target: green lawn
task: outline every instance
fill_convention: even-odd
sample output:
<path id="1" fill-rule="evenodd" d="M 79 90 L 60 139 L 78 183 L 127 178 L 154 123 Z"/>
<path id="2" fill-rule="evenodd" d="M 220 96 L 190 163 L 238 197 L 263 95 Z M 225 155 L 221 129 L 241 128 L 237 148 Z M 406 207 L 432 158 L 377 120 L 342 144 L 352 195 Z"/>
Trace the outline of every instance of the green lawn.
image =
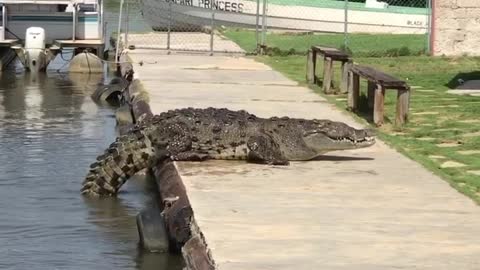
<path id="1" fill-rule="evenodd" d="M 355 58 L 355 62 L 375 67 L 404 79 L 408 80 L 409 84 L 416 87 L 412 91 L 409 123 L 404 127 L 400 129 L 394 127 L 390 120 L 394 118 L 396 99 L 394 93 L 387 90 L 386 105 L 387 124 L 379 129 L 379 135 L 383 140 L 409 157 L 417 161 L 449 182 L 454 187 L 480 203 L 480 177 L 474 173 L 480 173 L 480 153 L 465 155 L 461 151 L 480 150 L 480 97 L 459 96 L 445 93 L 450 88 L 446 85 L 455 86 L 457 78 L 480 78 L 480 58 L 433 58 L 425 56 L 409 57 L 383 58 Z M 257 58 L 297 81 L 304 84 L 305 78 L 306 57 L 302 56 L 273 57 L 263 56 Z M 334 103 L 341 109 L 346 109 L 346 101 L 338 99 L 346 96 L 327 96 L 327 99 Z M 466 165 L 460 168 L 444 168 L 440 166 L 447 161 L 453 161 Z M 354 115 L 362 120 L 370 118 L 370 111 Z M 316 91 L 320 94 L 320 86 L 311 86 Z M 441 147 L 445 144 L 453 144 L 453 147 Z M 318 65 L 320 75 L 322 65 Z"/>
<path id="2" fill-rule="evenodd" d="M 389 56 L 415 55 L 424 54 L 427 43 L 426 35 L 402 34 L 350 34 L 348 38 L 349 42 L 349 48 L 354 56 L 372 57 Z M 305 54 L 312 45 L 322 45 L 339 48 L 342 48 L 344 43 L 344 34 L 292 34 L 268 33 L 266 37 L 268 47 L 273 48 L 269 52 L 274 55 L 291 54 Z M 256 41 L 255 32 L 239 29 L 234 29 L 228 28 L 223 33 L 223 35 L 235 42 L 247 52 L 254 52 L 256 48 Z"/>

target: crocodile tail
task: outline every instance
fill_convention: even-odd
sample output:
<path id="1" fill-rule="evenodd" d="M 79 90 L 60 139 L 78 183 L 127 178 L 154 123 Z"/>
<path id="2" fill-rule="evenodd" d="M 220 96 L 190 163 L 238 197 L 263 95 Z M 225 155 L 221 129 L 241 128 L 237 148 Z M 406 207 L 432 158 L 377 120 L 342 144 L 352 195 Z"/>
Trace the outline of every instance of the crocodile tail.
<path id="1" fill-rule="evenodd" d="M 154 150 L 149 139 L 145 136 L 141 130 L 137 130 L 124 136 L 118 137 L 115 142 L 111 144 L 104 154 L 97 157 L 97 161 L 91 164 L 90 169 L 86 177 L 81 190 L 82 194 L 93 196 L 114 196 L 129 177 L 151 165 L 155 156 Z"/>

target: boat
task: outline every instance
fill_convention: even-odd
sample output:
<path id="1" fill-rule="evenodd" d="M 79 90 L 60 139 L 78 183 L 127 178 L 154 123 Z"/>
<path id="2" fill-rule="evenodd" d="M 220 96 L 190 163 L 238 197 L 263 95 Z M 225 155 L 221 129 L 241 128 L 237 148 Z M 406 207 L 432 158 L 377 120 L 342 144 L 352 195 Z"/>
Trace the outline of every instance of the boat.
<path id="1" fill-rule="evenodd" d="M 33 70 L 44 70 L 52 58 L 64 48 L 88 49 L 102 57 L 105 43 L 105 25 L 103 13 L 103 0 L 0 0 L 1 13 L 0 40 L 0 47 L 14 49 L 20 57 L 26 68 Z"/>

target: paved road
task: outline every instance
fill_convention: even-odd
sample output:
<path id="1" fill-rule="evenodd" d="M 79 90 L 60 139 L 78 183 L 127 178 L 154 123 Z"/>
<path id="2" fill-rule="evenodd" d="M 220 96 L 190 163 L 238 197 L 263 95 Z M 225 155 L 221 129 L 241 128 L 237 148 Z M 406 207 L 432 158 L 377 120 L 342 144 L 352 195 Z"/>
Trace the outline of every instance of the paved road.
<path id="1" fill-rule="evenodd" d="M 467 198 L 454 190 L 448 184 L 417 164 L 379 142 L 374 147 L 353 151 L 335 152 L 317 161 L 292 163 L 290 167 L 274 167 L 232 162 L 178 163 L 198 223 L 205 236 L 219 270 L 285 269 L 307 270 L 316 269 L 368 270 L 405 269 L 480 269 L 480 208 Z M 184 106 L 206 107 L 213 106 L 247 110 L 260 116 L 285 115 L 310 118 L 326 118 L 343 121 L 360 127 L 354 120 L 309 90 L 296 84 L 264 65 L 245 58 L 169 55 L 137 50 L 129 55 L 136 62 L 156 61 L 160 64 L 135 65 L 135 70 L 150 94 L 150 105 L 156 113 Z"/>

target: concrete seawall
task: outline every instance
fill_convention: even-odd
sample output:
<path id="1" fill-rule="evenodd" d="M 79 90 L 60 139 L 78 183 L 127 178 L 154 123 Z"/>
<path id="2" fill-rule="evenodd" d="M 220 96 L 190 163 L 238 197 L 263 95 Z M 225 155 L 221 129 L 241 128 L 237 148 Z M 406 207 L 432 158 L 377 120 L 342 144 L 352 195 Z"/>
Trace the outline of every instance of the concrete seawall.
<path id="1" fill-rule="evenodd" d="M 187 196 L 185 187 L 174 163 L 170 160 L 162 160 L 149 172 L 153 175 L 157 185 L 159 194 L 159 205 L 162 210 L 161 214 L 164 218 L 166 229 L 171 245 L 173 244 L 172 251 L 181 251 L 185 262 L 187 270 L 211 270 L 215 269 L 213 260 L 208 249 L 203 236 L 196 223 L 194 218 L 193 211 Z M 123 54 L 120 59 L 121 64 L 119 68 L 119 72 L 121 76 L 131 82 L 123 94 L 123 100 L 130 109 L 134 122 L 139 123 L 153 116 L 148 101 L 148 97 L 139 80 L 135 79 L 133 67 L 129 62 L 127 55 Z"/>
<path id="2" fill-rule="evenodd" d="M 288 167 L 254 165 L 239 161 L 177 162 L 175 166 L 184 186 L 195 218 L 193 223 L 201 232 L 200 243 L 207 246 L 217 269 L 226 270 L 243 269 L 353 269 L 478 269 L 480 265 L 478 254 L 480 250 L 480 208 L 469 199 L 455 191 L 443 180 L 390 148 L 380 141 L 373 147 L 357 150 L 332 152 L 312 162 L 294 162 Z M 135 71 L 149 95 L 149 102 L 152 112 L 156 114 L 170 109 L 188 107 L 225 107 L 236 110 L 243 109 L 262 117 L 287 115 L 292 117 L 325 118 L 344 122 L 357 127 L 363 126 L 310 90 L 302 87 L 262 64 L 244 57 L 169 55 L 150 50 L 137 50 L 128 52 Z M 190 260 L 189 254 L 197 248 L 188 244 L 183 247 L 185 260 Z"/>

